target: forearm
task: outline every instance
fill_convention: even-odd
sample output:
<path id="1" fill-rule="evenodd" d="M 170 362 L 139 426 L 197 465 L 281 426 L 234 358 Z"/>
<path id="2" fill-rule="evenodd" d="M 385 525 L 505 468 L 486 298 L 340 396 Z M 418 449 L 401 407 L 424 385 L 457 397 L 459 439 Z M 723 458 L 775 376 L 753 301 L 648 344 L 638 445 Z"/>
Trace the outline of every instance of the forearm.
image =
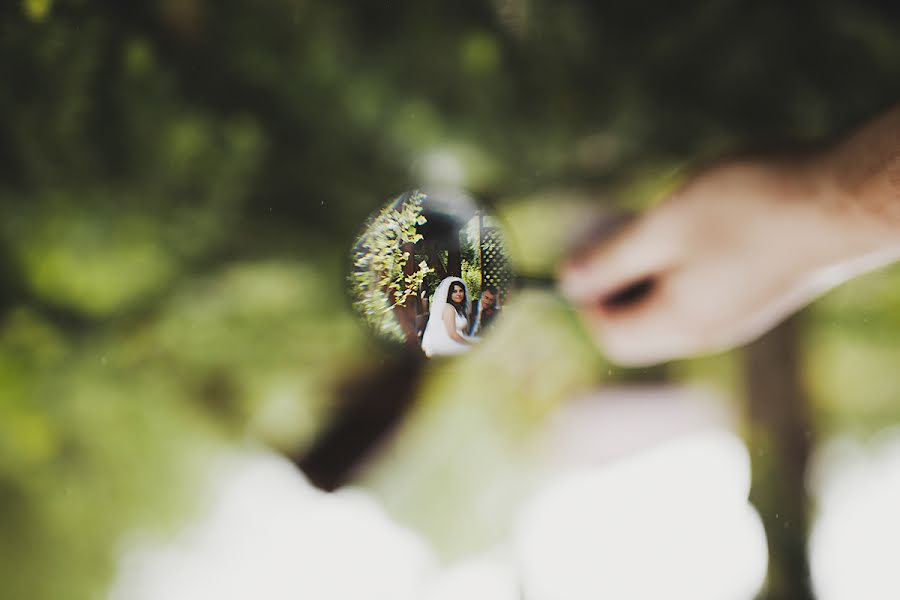
<path id="1" fill-rule="evenodd" d="M 466 336 L 462 334 L 455 328 L 450 328 L 448 332 L 452 340 L 460 344 L 468 345 L 471 344 L 471 339 Z"/>
<path id="2" fill-rule="evenodd" d="M 460 335 L 456 329 L 455 324 L 455 318 L 452 312 L 446 312 L 443 319 L 445 327 L 450 338 L 454 341 L 461 344 L 467 344 L 470 342 Z"/>
<path id="3" fill-rule="evenodd" d="M 857 214 L 872 224 L 872 234 L 880 244 L 900 244 L 900 104 L 866 124 L 836 146 L 825 155 L 824 166 L 829 172 L 837 196 L 846 211 Z"/>

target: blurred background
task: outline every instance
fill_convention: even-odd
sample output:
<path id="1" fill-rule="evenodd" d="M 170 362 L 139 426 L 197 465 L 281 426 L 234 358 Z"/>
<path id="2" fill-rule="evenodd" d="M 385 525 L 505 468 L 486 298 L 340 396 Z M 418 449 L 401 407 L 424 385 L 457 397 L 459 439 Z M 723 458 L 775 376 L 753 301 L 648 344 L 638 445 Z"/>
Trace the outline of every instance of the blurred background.
<path id="1" fill-rule="evenodd" d="M 252 451 L 301 468 L 312 485 L 358 493 L 340 509 L 369 511 L 414 538 L 444 587 L 473 585 L 489 598 L 632 598 L 668 564 L 670 598 L 897 598 L 899 584 L 889 562 L 900 550 L 893 499 L 900 498 L 900 452 L 890 428 L 900 422 L 900 269 L 888 269 L 845 285 L 745 349 L 649 369 L 623 370 L 604 362 L 565 305 L 549 293 L 522 292 L 493 337 L 460 360 L 431 363 L 368 336 L 345 295 L 348 254 L 361 223 L 387 200 L 424 182 L 439 181 L 466 188 L 505 224 L 512 260 L 521 273 L 550 276 L 561 251 L 590 216 L 611 209 L 641 210 L 671 191 L 699 163 L 740 149 L 821 146 L 900 99 L 900 23 L 891 2 L 588 2 L 557 0 L 337 2 L 266 0 L 261 2 L 14 0 L 0 9 L 0 598 L 154 598 L 123 566 L 135 536 L 168 542 L 208 508 L 204 483 L 220 457 Z M 299 572 L 328 547 L 367 548 L 366 530 L 296 529 L 313 551 L 287 563 Z M 389 570 L 358 570 L 393 546 L 379 544 L 360 554 L 337 552 L 329 570 L 317 570 L 323 588 Z M 272 499 L 253 478 L 243 509 L 259 514 Z M 280 510 L 347 497 L 298 491 Z M 738 525 L 705 509 L 720 495 L 736 506 Z M 617 573 L 633 573 L 631 593 L 610 592 Z M 186 553 L 154 571 L 159 579 L 193 560 Z M 498 554 L 457 577 L 443 568 Z M 293 469 L 274 469 L 298 488 L 313 490 Z M 717 594 L 716 572 L 743 586 Z M 236 564 L 248 567 L 261 555 L 237 554 Z M 213 546 L 242 543 L 223 534 Z M 407 597 L 387 592 L 354 597 Z"/>

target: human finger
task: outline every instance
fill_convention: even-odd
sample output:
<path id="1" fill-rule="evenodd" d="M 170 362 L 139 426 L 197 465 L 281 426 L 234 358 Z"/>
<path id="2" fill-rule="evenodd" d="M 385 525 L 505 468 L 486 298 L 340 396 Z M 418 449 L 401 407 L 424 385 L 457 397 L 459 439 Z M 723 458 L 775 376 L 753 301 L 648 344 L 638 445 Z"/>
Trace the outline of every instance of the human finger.
<path id="1" fill-rule="evenodd" d="M 559 270 L 559 287 L 563 294 L 576 305 L 598 306 L 613 311 L 631 308 L 652 295 L 659 280 L 674 263 L 678 250 L 677 237 L 672 230 L 674 224 L 653 214 L 636 220 L 619 231 L 610 239 L 577 248 L 562 264 Z"/>

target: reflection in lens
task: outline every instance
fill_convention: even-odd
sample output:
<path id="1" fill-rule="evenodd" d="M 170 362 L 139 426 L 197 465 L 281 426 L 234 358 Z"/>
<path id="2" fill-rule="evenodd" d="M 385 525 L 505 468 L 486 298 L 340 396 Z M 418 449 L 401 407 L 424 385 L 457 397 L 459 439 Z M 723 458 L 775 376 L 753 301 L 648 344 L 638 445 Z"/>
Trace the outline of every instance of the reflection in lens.
<path id="1" fill-rule="evenodd" d="M 401 195 L 370 216 L 352 250 L 352 264 L 349 283 L 354 307 L 373 331 L 381 338 L 421 348 L 427 356 L 459 354 L 471 349 L 493 326 L 509 296 L 513 277 L 502 233 L 495 219 L 489 215 L 467 195 L 457 190 L 444 189 L 432 191 L 412 190 Z"/>

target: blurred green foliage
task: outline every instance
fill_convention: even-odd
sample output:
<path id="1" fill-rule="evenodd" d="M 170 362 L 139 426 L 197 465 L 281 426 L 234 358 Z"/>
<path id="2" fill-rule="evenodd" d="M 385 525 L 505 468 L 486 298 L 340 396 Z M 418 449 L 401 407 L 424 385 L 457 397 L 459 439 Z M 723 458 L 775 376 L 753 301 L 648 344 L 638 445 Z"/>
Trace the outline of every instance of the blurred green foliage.
<path id="1" fill-rule="evenodd" d="M 423 212 L 423 202 L 426 197 L 420 190 L 403 194 L 376 212 L 364 223 L 359 237 L 355 242 L 351 256 L 352 263 L 348 279 L 353 306 L 372 328 L 376 334 L 397 342 L 404 342 L 404 333 L 393 312 L 394 308 L 405 306 L 410 296 L 414 299 L 426 276 L 435 270 L 423 260 L 419 261 L 417 256 L 412 262 L 417 264 L 410 273 L 405 272 L 415 244 L 424 238 L 417 230 L 428 221 Z"/>
<path id="2" fill-rule="evenodd" d="M 348 309 L 343 260 L 360 223 L 383 199 L 411 187 L 422 155 L 440 150 L 458 157 L 469 189 L 498 209 L 509 225 L 514 258 L 531 272 L 547 272 L 579 221 L 585 201 L 645 206 L 671 186 L 685 166 L 735 148 L 828 139 L 900 98 L 900 40 L 889 3 L 836 0 L 792 2 L 597 3 L 568 0 L 354 3 L 277 0 L 267 2 L 24 0 L 0 8 L 0 353 L 0 597 L 37 600 L 99 596 L 113 568 L 119 536 L 131 528 L 170 523 L 189 506 L 189 483 L 216 447 L 250 437 L 297 456 L 334 414 L 333 389 L 359 367 L 378 362 L 378 353 Z M 489 543 L 504 528 L 500 515 L 529 478 L 530 434 L 572 392 L 619 372 L 605 366 L 566 311 L 543 298 L 524 298 L 497 336 L 457 363 L 429 366 L 423 391 L 396 447 L 363 478 L 398 515 L 428 532 L 449 555 Z M 806 365 L 819 419 L 830 429 L 852 423 L 869 431 L 898 416 L 897 321 L 900 284 L 894 271 L 848 285 L 807 313 Z M 735 387 L 725 356 L 683 364 L 674 372 Z M 486 482 L 504 476 L 510 483 L 493 499 L 480 498 Z M 473 435 L 465 444 L 456 439 L 462 429 Z"/>

